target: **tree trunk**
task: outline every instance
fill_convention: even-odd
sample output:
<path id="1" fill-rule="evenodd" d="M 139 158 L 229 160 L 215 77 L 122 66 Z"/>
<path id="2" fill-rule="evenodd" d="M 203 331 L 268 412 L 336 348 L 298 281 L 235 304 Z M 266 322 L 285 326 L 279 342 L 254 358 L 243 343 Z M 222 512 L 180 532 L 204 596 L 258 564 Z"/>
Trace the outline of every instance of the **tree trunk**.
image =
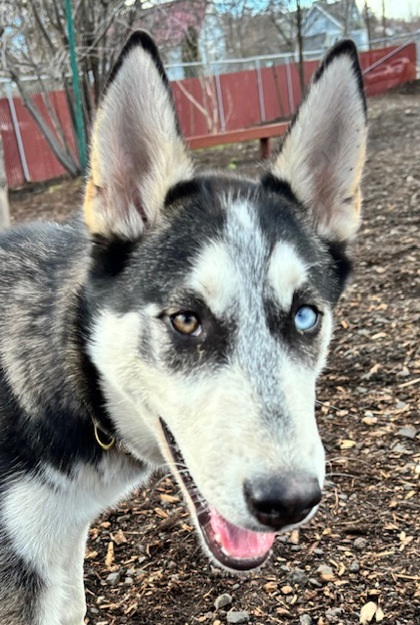
<path id="1" fill-rule="evenodd" d="M 369 50 L 373 49 L 372 48 L 372 31 L 371 18 L 370 9 L 368 5 L 368 1 L 366 0 L 365 0 L 363 12 L 365 22 L 367 30 L 368 38 L 368 42 Z"/>
<path id="2" fill-rule="evenodd" d="M 10 216 L 8 196 L 8 191 L 4 156 L 2 138 L 0 133 L 0 230 L 1 230 L 9 226 L 10 222 Z"/>
<path id="3" fill-rule="evenodd" d="M 383 38 L 386 39 L 387 37 L 387 23 L 385 7 L 385 0 L 382 0 L 382 20 Z"/>
<path id="4" fill-rule="evenodd" d="M 40 130 L 52 151 L 60 163 L 73 178 L 81 173 L 81 169 L 79 165 L 75 160 L 69 149 L 64 145 L 60 144 L 59 139 L 49 127 L 43 117 L 41 113 L 27 93 L 18 77 L 16 73 L 9 70 L 11 75 L 17 86 L 23 103 L 37 124 Z"/>
<path id="5" fill-rule="evenodd" d="M 350 9 L 350 2 L 349 0 L 345 0 L 344 3 L 344 26 L 343 35 L 346 39 L 349 35 L 349 25 L 350 17 L 349 13 Z"/>
<path id="6" fill-rule="evenodd" d="M 297 8 L 296 15 L 297 39 L 299 59 L 298 65 L 299 69 L 299 78 L 300 84 L 301 98 L 303 97 L 305 90 L 304 68 L 303 49 L 302 23 L 302 17 L 301 4 L 300 0 L 297 0 L 296 3 Z"/>

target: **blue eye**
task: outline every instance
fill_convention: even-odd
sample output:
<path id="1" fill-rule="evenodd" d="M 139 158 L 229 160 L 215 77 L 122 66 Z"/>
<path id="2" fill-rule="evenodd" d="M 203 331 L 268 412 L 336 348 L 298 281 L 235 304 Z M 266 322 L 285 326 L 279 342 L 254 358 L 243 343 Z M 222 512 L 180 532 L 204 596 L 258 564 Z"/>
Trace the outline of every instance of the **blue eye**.
<path id="1" fill-rule="evenodd" d="M 295 315 L 294 320 L 295 326 L 298 331 L 303 332 L 311 330 L 315 328 L 317 324 L 319 317 L 319 313 L 314 307 L 305 305 L 300 307 L 297 311 Z"/>

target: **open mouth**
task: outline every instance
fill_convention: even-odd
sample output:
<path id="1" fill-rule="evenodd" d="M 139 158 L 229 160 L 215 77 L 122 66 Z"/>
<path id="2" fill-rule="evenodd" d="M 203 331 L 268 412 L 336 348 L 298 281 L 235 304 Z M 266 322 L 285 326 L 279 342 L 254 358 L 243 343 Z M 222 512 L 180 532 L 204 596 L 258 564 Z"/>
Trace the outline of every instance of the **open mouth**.
<path id="1" fill-rule="evenodd" d="M 164 421 L 160 419 L 163 431 L 174 461 L 180 469 L 178 473 L 195 508 L 197 523 L 207 547 L 215 559 L 226 568 L 238 571 L 247 571 L 259 567 L 267 559 L 274 541 L 275 534 L 271 532 L 256 532 L 238 527 L 227 520 L 208 504 L 199 491 L 186 467 L 183 457 L 174 437 Z"/>

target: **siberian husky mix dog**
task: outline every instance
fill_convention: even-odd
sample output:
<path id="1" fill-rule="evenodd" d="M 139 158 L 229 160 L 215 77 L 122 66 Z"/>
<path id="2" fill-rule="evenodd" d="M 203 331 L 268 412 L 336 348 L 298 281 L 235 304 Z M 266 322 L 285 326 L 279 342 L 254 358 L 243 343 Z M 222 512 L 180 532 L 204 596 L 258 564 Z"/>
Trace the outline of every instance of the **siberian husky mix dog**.
<path id="1" fill-rule="evenodd" d="M 84 617 L 83 557 L 89 524 L 102 511 L 126 495 L 158 468 L 170 466 L 185 496 L 204 547 L 227 570 L 249 570 L 264 563 L 277 532 L 309 520 L 319 504 L 324 477 L 324 453 L 314 417 L 315 382 L 325 362 L 332 325 L 332 311 L 350 269 L 345 250 L 359 225 L 360 185 L 366 142 L 366 107 L 356 50 L 350 40 L 337 44 L 325 58 L 270 170 L 258 181 L 212 173 L 196 174 L 179 132 L 168 82 L 154 43 L 145 32 L 131 36 L 111 77 L 96 118 L 91 147 L 91 165 L 86 187 L 83 215 L 64 225 L 44 222 L 5 230 L 0 241 L 0 625 L 82 625 Z"/>

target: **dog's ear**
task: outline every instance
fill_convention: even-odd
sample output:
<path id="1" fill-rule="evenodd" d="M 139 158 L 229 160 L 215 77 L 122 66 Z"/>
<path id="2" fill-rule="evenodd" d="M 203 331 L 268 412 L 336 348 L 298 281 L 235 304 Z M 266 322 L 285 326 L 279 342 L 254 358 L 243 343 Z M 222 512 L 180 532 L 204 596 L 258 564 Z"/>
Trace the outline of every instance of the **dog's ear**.
<path id="1" fill-rule="evenodd" d="M 125 46 L 112 72 L 104 95 L 98 110 L 92 136 L 90 172 L 86 187 L 84 207 L 85 221 L 91 234 L 107 238 L 116 237 L 127 239 L 138 238 L 146 227 L 157 220 L 162 209 L 167 191 L 177 182 L 190 178 L 192 174 L 192 165 L 187 155 L 177 121 L 168 80 L 154 42 L 147 33 L 140 31 L 132 35 Z"/>
<path id="2" fill-rule="evenodd" d="M 334 46 L 326 56 L 315 75 L 306 97 L 301 105 L 285 139 L 280 153 L 273 165 L 272 174 L 279 179 L 288 183 L 296 196 L 308 210 L 319 234 L 329 241 L 346 241 L 352 238 L 358 229 L 360 218 L 360 185 L 366 150 L 367 126 L 366 103 L 361 72 L 356 49 L 352 41 L 345 39 Z"/>

